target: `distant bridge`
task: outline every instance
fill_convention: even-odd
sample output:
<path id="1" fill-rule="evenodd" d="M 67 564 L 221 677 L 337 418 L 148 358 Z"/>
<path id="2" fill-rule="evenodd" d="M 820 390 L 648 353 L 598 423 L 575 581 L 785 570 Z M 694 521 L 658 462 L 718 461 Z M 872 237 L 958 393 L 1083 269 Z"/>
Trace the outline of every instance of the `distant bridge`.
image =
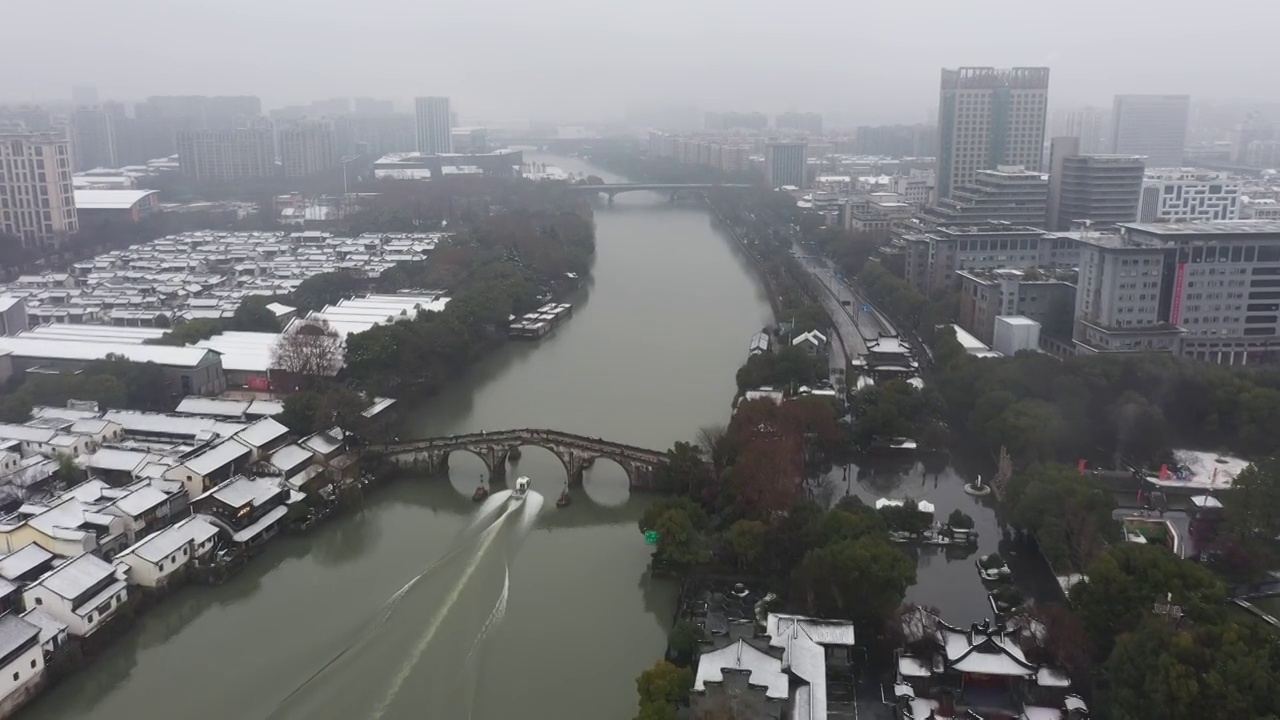
<path id="1" fill-rule="evenodd" d="M 388 457 L 400 465 L 422 468 L 434 475 L 448 474 L 448 458 L 455 451 L 469 452 L 482 459 L 491 479 L 504 479 L 508 458 L 512 450 L 524 446 L 542 447 L 554 454 L 564 466 L 569 483 L 576 486 L 582 483 L 584 470 L 600 457 L 611 460 L 625 470 L 631 490 L 653 490 L 655 470 L 667 462 L 668 456 L 665 452 L 555 430 L 541 429 L 516 429 L 435 437 L 370 446 L 368 450 Z"/>
<path id="2" fill-rule="evenodd" d="M 572 190 L 590 193 L 607 195 L 610 202 L 613 202 L 615 196 L 625 192 L 641 191 L 670 192 L 673 202 L 682 191 L 701 191 L 715 189 L 744 189 L 754 187 L 748 184 L 718 183 L 611 183 L 607 184 L 571 185 Z"/>

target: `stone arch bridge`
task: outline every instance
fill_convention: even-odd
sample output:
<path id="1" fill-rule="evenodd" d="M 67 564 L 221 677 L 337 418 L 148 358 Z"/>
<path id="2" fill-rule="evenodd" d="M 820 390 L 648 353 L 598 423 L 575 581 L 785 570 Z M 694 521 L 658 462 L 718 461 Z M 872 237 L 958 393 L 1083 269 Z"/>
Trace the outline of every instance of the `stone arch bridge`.
<path id="1" fill-rule="evenodd" d="M 369 447 L 369 451 L 381 454 L 400 465 L 425 469 L 432 474 L 447 474 L 449 456 L 456 451 L 469 452 L 479 457 L 484 463 L 491 479 L 505 479 L 508 456 L 514 449 L 524 446 L 542 447 L 552 453 L 563 463 L 570 486 L 582 484 L 584 470 L 597 459 L 604 458 L 616 463 L 627 473 L 630 489 L 638 491 L 653 490 L 655 469 L 667 462 L 667 452 L 660 451 L 550 429 L 517 429 L 444 436 L 397 442 Z"/>

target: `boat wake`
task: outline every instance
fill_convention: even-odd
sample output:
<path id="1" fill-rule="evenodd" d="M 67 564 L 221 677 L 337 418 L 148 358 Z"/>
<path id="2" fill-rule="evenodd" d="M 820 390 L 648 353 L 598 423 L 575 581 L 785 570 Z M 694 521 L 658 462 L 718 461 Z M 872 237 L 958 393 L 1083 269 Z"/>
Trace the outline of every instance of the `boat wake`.
<path id="1" fill-rule="evenodd" d="M 539 493 L 502 491 L 488 498 L 450 552 L 405 584 L 385 602 L 356 640 L 340 651 L 279 703 L 267 719 L 315 718 L 393 720 L 400 718 L 469 718 L 479 680 L 479 665 L 486 642 L 500 626 L 506 612 L 510 589 L 509 564 L 535 522 L 545 500 Z"/>

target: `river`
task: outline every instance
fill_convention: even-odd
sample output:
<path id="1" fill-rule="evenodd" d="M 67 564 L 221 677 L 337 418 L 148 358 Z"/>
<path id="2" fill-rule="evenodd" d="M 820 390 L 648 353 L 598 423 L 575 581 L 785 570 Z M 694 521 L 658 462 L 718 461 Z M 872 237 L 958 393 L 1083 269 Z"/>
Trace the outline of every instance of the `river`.
<path id="1" fill-rule="evenodd" d="M 225 586 L 184 588 L 146 612 L 129 634 L 21 713 L 22 720 L 180 718 L 191 720 L 284 716 L 352 720 L 349 702 L 399 693 L 383 717 L 500 720 L 523 717 L 595 720 L 632 717 L 636 709 L 635 678 L 663 654 L 677 588 L 647 578 L 648 549 L 635 524 L 649 499 L 629 496 L 623 470 L 605 461 L 591 468 L 571 507 L 557 510 L 552 502 L 565 481 L 562 465 L 546 450 L 527 448 L 508 476 L 528 475 L 546 503 L 526 532 L 506 518 L 469 530 L 478 507 L 469 497 L 484 473 L 480 459 L 457 453 L 450 461 L 450 479 L 408 477 L 374 491 L 360 511 L 335 518 L 306 535 L 281 537 Z M 574 299 L 575 315 L 552 335 L 535 343 L 511 343 L 478 364 L 447 391 L 406 412 L 405 436 L 525 427 L 553 428 L 655 448 L 692 438 L 700 426 L 726 422 L 734 390 L 734 370 L 744 361 L 750 336 L 770 321 L 768 300 L 747 259 L 704 210 L 649 193 L 629 193 L 596 208 L 597 248 L 591 279 Z M 570 158 L 528 158 L 614 181 L 621 179 Z M 282 706 L 281 702 L 340 652 L 350 651 Z M 391 604 L 387 602 L 429 566 L 431 571 Z"/>

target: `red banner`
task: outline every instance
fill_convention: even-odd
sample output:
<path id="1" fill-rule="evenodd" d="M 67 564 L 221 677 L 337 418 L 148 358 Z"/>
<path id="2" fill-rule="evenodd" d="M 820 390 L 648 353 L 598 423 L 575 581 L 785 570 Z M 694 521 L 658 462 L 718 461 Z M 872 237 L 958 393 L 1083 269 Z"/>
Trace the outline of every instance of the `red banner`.
<path id="1" fill-rule="evenodd" d="M 1186 268 L 1186 263 L 1180 263 L 1177 269 L 1173 291 L 1171 311 L 1169 322 L 1175 326 L 1179 323 L 1181 315 L 1181 308 L 1184 285 L 1184 280 Z"/>

